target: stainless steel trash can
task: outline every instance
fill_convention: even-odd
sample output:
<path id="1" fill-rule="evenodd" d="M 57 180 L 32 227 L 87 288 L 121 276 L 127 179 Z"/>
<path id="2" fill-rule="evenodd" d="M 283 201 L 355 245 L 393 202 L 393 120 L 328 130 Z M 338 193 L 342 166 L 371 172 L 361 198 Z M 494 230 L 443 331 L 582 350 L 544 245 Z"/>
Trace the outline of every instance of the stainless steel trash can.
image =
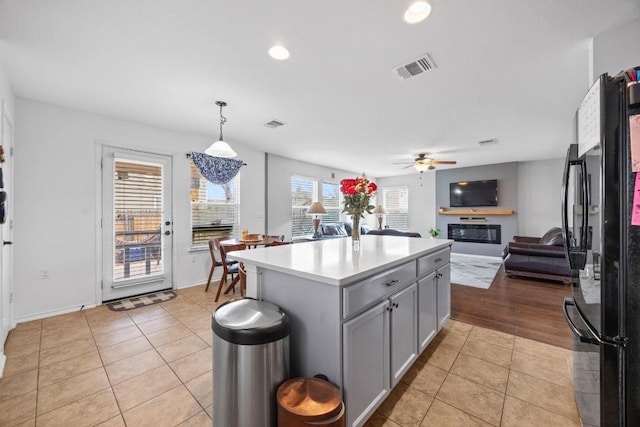
<path id="1" fill-rule="evenodd" d="M 213 426 L 218 427 L 275 427 L 277 422 L 276 393 L 278 386 L 288 378 L 289 370 L 289 320 L 287 315 L 277 306 L 268 302 L 247 298 L 223 304 L 216 309 L 212 317 L 213 343 Z"/>

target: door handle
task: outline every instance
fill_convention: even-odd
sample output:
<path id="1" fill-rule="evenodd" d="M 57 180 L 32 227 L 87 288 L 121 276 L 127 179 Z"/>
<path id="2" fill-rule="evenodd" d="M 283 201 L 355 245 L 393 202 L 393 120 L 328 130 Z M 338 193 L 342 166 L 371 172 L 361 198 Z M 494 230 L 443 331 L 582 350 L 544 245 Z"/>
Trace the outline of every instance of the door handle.
<path id="1" fill-rule="evenodd" d="M 561 201 L 562 207 L 561 217 L 565 254 L 571 269 L 583 269 L 586 263 L 587 250 L 585 238 L 586 233 L 588 209 L 587 202 L 588 195 L 585 182 L 586 178 L 586 164 L 585 160 L 578 157 L 578 144 L 571 144 L 568 150 L 565 165 L 562 189 L 562 197 Z M 582 220 L 582 232 L 580 238 L 580 245 L 575 247 L 572 243 L 572 237 L 569 230 L 568 215 L 569 208 L 568 204 L 570 169 L 573 166 L 579 166 L 582 176 L 581 188 L 583 199 L 582 207 L 583 211 Z"/>
<path id="2" fill-rule="evenodd" d="M 3 239 L 3 246 L 6 245 L 13 245 L 13 242 L 11 241 L 4 241 Z"/>
<path id="3" fill-rule="evenodd" d="M 569 297 L 565 297 L 563 301 L 563 312 L 565 319 L 567 323 L 574 335 L 579 338 L 577 339 L 581 342 L 599 345 L 601 342 L 596 335 L 589 333 L 592 331 L 585 331 L 578 328 L 570 317 L 568 311 L 567 306 L 575 306 L 575 301 Z"/>

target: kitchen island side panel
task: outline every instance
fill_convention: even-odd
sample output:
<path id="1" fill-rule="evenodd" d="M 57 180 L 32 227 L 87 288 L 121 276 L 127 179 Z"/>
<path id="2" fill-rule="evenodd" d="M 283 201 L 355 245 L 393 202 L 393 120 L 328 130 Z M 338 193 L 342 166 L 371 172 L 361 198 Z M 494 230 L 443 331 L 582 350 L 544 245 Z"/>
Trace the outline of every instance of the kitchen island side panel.
<path id="1" fill-rule="evenodd" d="M 290 318 L 290 377 L 312 377 L 317 374 L 325 374 L 331 382 L 342 388 L 342 329 L 341 324 L 342 288 L 335 286 L 266 269 L 260 269 L 259 278 L 261 299 L 278 305 Z"/>

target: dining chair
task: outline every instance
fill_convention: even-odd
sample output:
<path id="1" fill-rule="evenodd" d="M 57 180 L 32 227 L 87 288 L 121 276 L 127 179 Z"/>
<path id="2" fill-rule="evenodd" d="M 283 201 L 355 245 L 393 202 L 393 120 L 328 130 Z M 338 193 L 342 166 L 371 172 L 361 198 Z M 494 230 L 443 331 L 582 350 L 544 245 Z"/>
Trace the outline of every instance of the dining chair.
<path id="1" fill-rule="evenodd" d="M 243 263 L 238 263 L 238 269 L 240 280 L 241 292 L 241 296 L 244 296 L 246 293 L 246 271 Z"/>
<path id="2" fill-rule="evenodd" d="M 240 279 L 239 272 L 239 263 L 229 264 L 227 260 L 227 255 L 229 252 L 247 249 L 247 245 L 243 243 L 237 244 L 226 244 L 228 245 L 221 244 L 219 245 L 223 269 L 224 269 L 221 279 L 219 283 L 216 295 L 215 302 L 218 301 L 222 289 L 227 280 L 229 273 L 232 277 L 230 284 L 224 292 L 226 295 L 232 288 L 235 293 L 235 286 Z M 244 291 L 241 285 L 241 296 L 244 296 Z"/>
<path id="3" fill-rule="evenodd" d="M 219 236 L 217 237 L 213 237 L 208 240 L 208 244 L 212 263 L 208 278 L 208 280 L 205 288 L 205 292 L 207 292 L 209 288 L 213 275 L 215 268 L 223 266 L 223 262 L 221 258 L 220 249 L 220 241 L 229 239 L 229 236 Z M 236 261 L 230 261 L 226 264 L 236 264 Z M 215 256 L 217 252 L 218 256 Z M 220 259 L 217 258 L 220 257 Z"/>

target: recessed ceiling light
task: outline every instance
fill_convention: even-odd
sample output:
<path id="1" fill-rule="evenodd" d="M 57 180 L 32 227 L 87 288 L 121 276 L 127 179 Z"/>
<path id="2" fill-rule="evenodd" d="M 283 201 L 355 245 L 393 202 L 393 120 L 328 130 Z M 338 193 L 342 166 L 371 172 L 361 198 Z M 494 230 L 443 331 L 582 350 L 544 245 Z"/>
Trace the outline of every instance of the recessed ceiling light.
<path id="1" fill-rule="evenodd" d="M 283 46 L 279 45 L 275 45 L 269 49 L 269 55 L 273 58 L 277 60 L 285 60 L 289 58 L 290 54 L 288 50 L 288 49 Z"/>
<path id="2" fill-rule="evenodd" d="M 415 1 L 410 5 L 404 13 L 403 17 L 404 21 L 410 24 L 414 24 L 420 22 L 428 17 L 431 12 L 432 6 L 426 1 Z"/>

